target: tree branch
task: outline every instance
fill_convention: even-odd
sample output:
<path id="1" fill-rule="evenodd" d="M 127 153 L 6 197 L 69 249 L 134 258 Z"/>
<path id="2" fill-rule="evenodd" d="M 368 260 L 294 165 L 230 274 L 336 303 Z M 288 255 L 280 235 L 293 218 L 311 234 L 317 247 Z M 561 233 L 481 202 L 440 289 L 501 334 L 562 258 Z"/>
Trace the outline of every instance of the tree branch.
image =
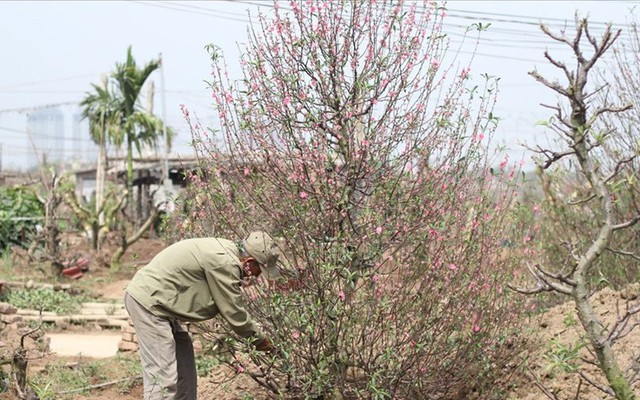
<path id="1" fill-rule="evenodd" d="M 625 256 L 627 256 L 640 261 L 640 256 L 635 253 L 631 252 L 621 251 L 623 250 L 618 250 L 608 247 L 607 246 L 607 250 L 613 253 Z"/>
<path id="2" fill-rule="evenodd" d="M 615 225 L 612 226 L 612 231 L 615 231 L 623 229 L 630 227 L 634 225 L 640 220 L 640 216 L 636 216 L 631 219 L 623 223 Z"/>
<path id="3" fill-rule="evenodd" d="M 535 264 L 535 268 L 541 273 L 545 276 L 553 279 L 558 280 L 572 287 L 576 286 L 576 282 L 568 278 L 575 271 L 575 267 L 568 275 L 555 274 L 545 270 L 545 269 L 538 264 Z"/>
<path id="4" fill-rule="evenodd" d="M 640 312 L 640 303 L 635 305 L 635 307 L 628 309 L 622 317 L 617 318 L 617 320 L 608 336 L 607 340 L 612 344 L 617 340 L 623 337 L 628 335 L 636 326 L 640 325 L 640 321 L 635 321 L 627 331 L 625 332 L 629 319 L 634 315 Z"/>
<path id="5" fill-rule="evenodd" d="M 553 400 L 559 400 L 559 398 L 553 393 L 546 388 L 540 381 L 536 375 L 532 372 L 530 368 L 527 367 L 527 371 L 531 377 L 535 386 L 546 396 L 550 399 Z"/>
<path id="6" fill-rule="evenodd" d="M 563 88 L 562 88 L 558 82 L 551 83 L 535 71 L 532 71 L 528 73 L 531 76 L 539 82 L 558 93 L 563 96 L 565 97 L 569 97 L 569 93 Z"/>
<path id="7" fill-rule="evenodd" d="M 507 285 L 510 289 L 522 294 L 530 295 L 545 292 L 553 291 L 567 295 L 571 295 L 572 291 L 571 286 L 576 285 L 573 281 L 562 275 L 549 273 L 537 264 L 535 265 L 535 269 L 527 262 L 527 267 L 532 276 L 537 280 L 537 284 L 535 288 L 531 289 L 521 288 L 509 284 Z M 564 285 L 556 282 L 551 282 L 547 277 L 554 279 L 559 280 L 569 286 Z"/>
<path id="8" fill-rule="evenodd" d="M 595 196 L 597 195 L 593 194 L 587 198 L 580 200 L 574 201 L 570 201 L 566 204 L 573 206 L 582 204 L 586 203 L 591 200 L 597 197 Z"/>
<path id="9" fill-rule="evenodd" d="M 582 371 L 577 371 L 578 374 L 586 381 L 592 386 L 597 389 L 608 395 L 615 397 L 615 394 L 612 389 L 608 388 L 606 388 L 596 382 L 590 378 Z"/>
<path id="10" fill-rule="evenodd" d="M 617 162 L 615 167 L 611 174 L 604 179 L 605 184 L 606 183 L 617 175 L 620 170 L 622 165 L 625 164 L 632 162 L 637 156 L 638 155 L 633 155 L 626 159 L 621 160 Z"/>
<path id="11" fill-rule="evenodd" d="M 595 110 L 587 123 L 588 126 L 591 126 L 596 120 L 599 116 L 605 113 L 620 113 L 628 110 L 634 107 L 631 103 L 626 105 L 621 107 L 601 107 Z"/>

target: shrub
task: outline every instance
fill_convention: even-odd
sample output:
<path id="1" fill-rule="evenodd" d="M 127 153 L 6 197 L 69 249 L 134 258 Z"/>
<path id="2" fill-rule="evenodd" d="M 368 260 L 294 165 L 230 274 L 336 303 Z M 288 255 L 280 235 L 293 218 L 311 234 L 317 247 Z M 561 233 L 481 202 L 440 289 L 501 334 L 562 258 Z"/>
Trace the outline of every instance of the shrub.
<path id="1" fill-rule="evenodd" d="M 80 308 L 82 300 L 80 297 L 71 295 L 65 291 L 57 291 L 45 288 L 37 288 L 35 289 L 26 289 L 12 290 L 6 294 L 4 300 L 19 308 L 31 309 L 54 312 L 64 315 L 74 313 Z"/>
<path id="2" fill-rule="evenodd" d="M 444 10 L 425 2 L 404 8 L 402 2 L 294 2 L 287 14 L 276 5 L 271 19 L 261 14 L 261 31 L 250 31 L 250 43 L 242 58 L 243 78 L 238 85 L 229 81 L 220 55 L 209 47 L 214 63 L 212 92 L 221 123 L 220 136 L 203 131 L 197 123 L 192 124 L 195 146 L 202 162 L 199 172 L 189 175 L 191 197 L 187 214 L 175 223 L 182 228 L 182 237 L 213 234 L 240 237 L 250 230 L 263 229 L 281 238 L 290 280 L 247 287 L 247 308 L 281 352 L 273 358 L 252 352 L 227 359 L 230 366 L 249 375 L 278 396 L 296 398 L 490 398 L 502 390 L 498 384 L 521 347 L 517 335 L 520 307 L 503 286 L 512 277 L 513 257 L 501 244 L 513 234 L 508 210 L 514 197 L 513 180 L 517 171 L 504 159 L 494 171 L 487 143 L 498 120 L 491 111 L 496 92 L 496 80 L 486 75 L 477 86 L 470 82 L 469 67 L 447 58 L 447 41 L 441 30 Z M 204 325 L 204 331 L 217 331 L 214 323 Z"/>
<path id="3" fill-rule="evenodd" d="M 37 197 L 32 191 L 22 188 L 0 188 L 0 249 L 4 249 L 11 245 L 16 245 L 24 247 L 28 247 L 29 243 L 29 238 L 35 233 L 37 225 L 42 222 L 44 212 L 42 204 L 38 201 Z"/>

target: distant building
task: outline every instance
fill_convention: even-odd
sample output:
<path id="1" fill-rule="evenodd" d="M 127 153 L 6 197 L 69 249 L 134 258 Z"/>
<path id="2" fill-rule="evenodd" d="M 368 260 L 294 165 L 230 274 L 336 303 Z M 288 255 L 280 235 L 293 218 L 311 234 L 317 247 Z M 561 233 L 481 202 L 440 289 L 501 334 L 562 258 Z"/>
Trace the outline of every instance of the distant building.
<path id="1" fill-rule="evenodd" d="M 98 147 L 90 138 L 88 122 L 82 119 L 81 112 L 78 105 L 58 105 L 47 107 L 37 108 L 27 114 L 27 132 L 33 139 L 32 151 L 28 159 L 28 168 L 36 166 L 41 162 L 53 163 L 76 168 L 80 166 L 95 163 L 98 153 Z"/>

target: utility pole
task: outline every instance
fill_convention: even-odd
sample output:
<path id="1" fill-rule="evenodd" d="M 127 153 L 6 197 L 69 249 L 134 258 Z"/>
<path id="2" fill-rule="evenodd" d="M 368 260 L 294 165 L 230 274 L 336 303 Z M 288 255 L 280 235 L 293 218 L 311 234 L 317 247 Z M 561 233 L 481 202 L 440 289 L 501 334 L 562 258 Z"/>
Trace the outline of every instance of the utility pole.
<path id="1" fill-rule="evenodd" d="M 160 64 L 161 80 L 161 94 L 162 104 L 163 136 L 165 141 L 164 144 L 164 154 L 162 166 L 162 172 L 163 176 L 162 181 L 165 190 L 168 191 L 171 189 L 171 182 L 169 178 L 168 160 L 170 147 L 170 141 L 167 135 L 166 118 L 166 107 L 165 90 L 164 67 L 164 62 L 162 58 L 162 52 L 159 55 Z"/>

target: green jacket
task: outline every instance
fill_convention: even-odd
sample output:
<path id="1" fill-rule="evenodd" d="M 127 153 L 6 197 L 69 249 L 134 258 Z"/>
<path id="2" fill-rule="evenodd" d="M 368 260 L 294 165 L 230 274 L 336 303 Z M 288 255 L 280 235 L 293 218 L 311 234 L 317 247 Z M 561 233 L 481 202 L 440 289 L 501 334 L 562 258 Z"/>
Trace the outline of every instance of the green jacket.
<path id="1" fill-rule="evenodd" d="M 197 238 L 180 241 L 166 248 L 159 253 L 145 266 L 136 273 L 126 290 L 135 300 L 154 315 L 182 321 L 198 322 L 210 319 L 220 314 L 238 335 L 245 338 L 253 336 L 261 340 L 263 336 L 244 307 L 240 289 L 242 277 L 242 272 L 238 249 L 235 243 L 229 240 L 218 238 Z"/>

